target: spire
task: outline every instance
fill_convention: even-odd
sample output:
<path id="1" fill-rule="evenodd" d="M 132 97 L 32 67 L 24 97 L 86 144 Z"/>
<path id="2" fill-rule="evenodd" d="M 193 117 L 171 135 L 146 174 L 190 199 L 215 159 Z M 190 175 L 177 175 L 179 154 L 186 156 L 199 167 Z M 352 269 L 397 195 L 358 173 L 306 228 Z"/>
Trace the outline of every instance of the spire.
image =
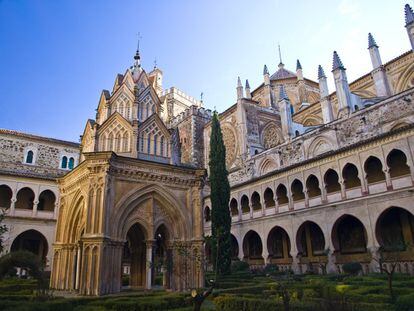
<path id="1" fill-rule="evenodd" d="M 268 75 L 269 73 L 268 69 L 266 64 L 265 63 L 263 71 L 263 75 Z"/>
<path id="2" fill-rule="evenodd" d="M 378 47 L 378 46 L 375 41 L 374 38 L 370 32 L 368 35 L 368 49 L 372 48 L 373 47 L 379 48 Z"/>
<path id="3" fill-rule="evenodd" d="M 242 85 L 240 77 L 238 77 L 237 87 L 242 87 Z"/>
<path id="4" fill-rule="evenodd" d="M 284 85 L 280 85 L 279 90 L 279 99 L 280 101 L 286 99 L 288 99 L 288 97 L 285 90 Z"/>
<path id="5" fill-rule="evenodd" d="M 336 51 L 334 51 L 333 56 L 333 66 L 332 71 L 336 70 L 337 69 L 345 70 L 345 68 Z"/>
<path id="6" fill-rule="evenodd" d="M 250 86 L 248 80 L 246 79 L 245 87 L 246 89 L 250 89 Z"/>
<path id="7" fill-rule="evenodd" d="M 318 68 L 318 79 L 325 78 L 326 78 L 325 72 L 324 71 L 321 65 L 319 65 Z"/>
<path id="8" fill-rule="evenodd" d="M 280 60 L 279 64 L 279 68 L 284 66 L 283 61 L 282 63 L 282 58 L 280 44 L 278 44 L 279 59 Z"/>
<path id="9" fill-rule="evenodd" d="M 301 70 L 302 68 L 301 64 L 299 60 L 300 59 L 297 59 L 296 68 L 296 70 Z"/>
<path id="10" fill-rule="evenodd" d="M 405 7 L 405 20 L 406 26 L 414 22 L 414 14 L 413 10 L 409 4 L 406 4 Z"/>

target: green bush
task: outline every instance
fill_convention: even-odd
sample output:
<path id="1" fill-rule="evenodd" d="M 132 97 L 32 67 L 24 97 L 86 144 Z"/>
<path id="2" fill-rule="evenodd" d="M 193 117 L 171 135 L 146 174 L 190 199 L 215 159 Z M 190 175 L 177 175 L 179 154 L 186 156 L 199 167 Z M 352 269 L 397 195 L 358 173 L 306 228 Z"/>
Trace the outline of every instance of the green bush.
<path id="1" fill-rule="evenodd" d="M 346 274 L 355 275 L 359 274 L 362 270 L 362 265 L 358 262 L 351 262 L 349 263 L 343 264 L 342 268 L 343 270 Z"/>
<path id="2" fill-rule="evenodd" d="M 274 275 L 278 273 L 279 271 L 279 267 L 277 265 L 273 264 L 267 264 L 264 269 L 263 272 L 265 274 Z"/>
<path id="3" fill-rule="evenodd" d="M 243 261 L 237 260 L 233 260 L 231 264 L 231 272 L 232 274 L 236 272 L 244 272 L 249 271 L 250 267 L 248 263 Z"/>
<path id="4" fill-rule="evenodd" d="M 396 306 L 396 310 L 401 311 L 409 311 L 414 310 L 414 293 L 411 293 L 411 294 L 398 297 L 395 306 Z"/>

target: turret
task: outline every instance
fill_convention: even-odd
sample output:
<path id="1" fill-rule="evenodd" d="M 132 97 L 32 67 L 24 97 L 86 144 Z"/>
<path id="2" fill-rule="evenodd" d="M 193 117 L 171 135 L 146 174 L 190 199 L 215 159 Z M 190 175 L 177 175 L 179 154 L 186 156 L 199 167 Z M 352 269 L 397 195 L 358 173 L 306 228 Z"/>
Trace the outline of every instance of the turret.
<path id="1" fill-rule="evenodd" d="M 280 85 L 279 90 L 279 97 L 278 104 L 280 113 L 282 129 L 283 137 L 284 135 L 285 140 L 289 140 L 293 136 L 292 117 L 292 107 L 287 95 L 285 91 L 284 85 Z"/>
<path id="2" fill-rule="evenodd" d="M 272 107 L 276 109 L 277 109 L 274 104 L 272 98 L 271 88 L 270 81 L 270 77 L 268 69 L 266 65 L 264 65 L 263 73 L 264 79 L 264 105 L 267 107 Z"/>
<path id="3" fill-rule="evenodd" d="M 250 86 L 248 80 L 246 79 L 245 89 L 246 97 L 247 99 L 251 99 L 252 98 L 251 95 Z"/>
<path id="4" fill-rule="evenodd" d="M 299 80 L 303 80 L 303 75 L 301 63 L 300 62 L 298 58 L 296 65 L 296 69 L 297 79 Z"/>
<path id="5" fill-rule="evenodd" d="M 139 47 L 139 42 L 138 40 L 138 45 L 135 56 L 134 57 L 134 64 L 132 70 L 132 74 L 134 81 L 137 81 L 142 70 L 141 65 Z"/>
<path id="6" fill-rule="evenodd" d="M 270 85 L 270 77 L 268 69 L 266 65 L 264 65 L 263 73 L 264 79 L 264 84 L 266 85 Z"/>
<path id="7" fill-rule="evenodd" d="M 334 51 L 333 56 L 333 65 L 332 72 L 334 76 L 337 97 L 339 109 L 338 111 L 338 115 L 348 115 L 352 110 L 351 98 L 351 94 L 348 83 L 346 74 L 346 70 L 336 51 Z"/>
<path id="8" fill-rule="evenodd" d="M 409 4 L 406 4 L 405 7 L 405 27 L 407 31 L 408 36 L 411 44 L 411 48 L 414 50 L 414 14 L 413 10 Z"/>
<path id="9" fill-rule="evenodd" d="M 381 97 L 383 96 L 387 96 L 391 95 L 390 88 L 388 82 L 387 76 L 384 68 L 382 65 L 381 56 L 380 58 L 379 48 L 375 41 L 375 39 L 370 32 L 368 35 L 368 48 L 370 55 L 373 68 L 373 71 L 371 72 L 374 82 L 377 96 Z"/>
<path id="10" fill-rule="evenodd" d="M 237 89 L 237 98 L 238 100 L 242 98 L 243 98 L 243 88 L 240 77 L 238 77 L 238 81 L 236 91 Z"/>
<path id="11" fill-rule="evenodd" d="M 327 78 L 321 65 L 319 65 L 318 70 L 319 89 L 320 91 L 320 101 L 322 113 L 322 116 L 325 124 L 328 123 L 332 122 L 334 120 L 332 106 L 329 97 L 329 93 L 327 81 Z"/>

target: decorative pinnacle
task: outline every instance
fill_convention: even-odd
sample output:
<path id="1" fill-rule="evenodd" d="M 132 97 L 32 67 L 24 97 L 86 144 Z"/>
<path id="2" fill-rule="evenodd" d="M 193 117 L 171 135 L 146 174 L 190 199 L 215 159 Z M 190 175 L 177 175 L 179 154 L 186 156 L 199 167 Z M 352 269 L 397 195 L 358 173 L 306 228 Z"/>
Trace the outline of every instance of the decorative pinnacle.
<path id="1" fill-rule="evenodd" d="M 240 77 L 238 77 L 237 87 L 242 87 L 242 85 Z"/>
<path id="2" fill-rule="evenodd" d="M 138 37 L 137 48 L 136 53 L 134 57 L 135 60 L 140 60 L 140 54 L 139 50 L 140 48 L 140 40 L 142 37 L 141 38 L 140 33 L 138 33 Z"/>
<path id="3" fill-rule="evenodd" d="M 283 65 L 281 52 L 280 45 L 279 43 L 278 45 L 278 49 L 280 62 L 279 65 Z"/>
<path id="4" fill-rule="evenodd" d="M 368 35 L 368 49 L 372 48 L 373 47 L 379 48 L 378 47 L 378 45 L 376 43 L 374 38 L 370 32 Z"/>
<path id="5" fill-rule="evenodd" d="M 302 68 L 301 64 L 299 60 L 300 59 L 297 59 L 296 68 L 296 70 L 301 70 Z"/>
<path id="6" fill-rule="evenodd" d="M 326 77 L 325 73 L 321 65 L 319 65 L 318 68 L 318 78 L 319 80 L 323 78 L 327 78 Z"/>
<path id="7" fill-rule="evenodd" d="M 345 70 L 345 68 L 336 51 L 334 51 L 333 56 L 333 67 L 332 69 L 333 71 L 337 69 Z"/>
<path id="8" fill-rule="evenodd" d="M 413 10 L 409 4 L 406 4 L 405 7 L 405 20 L 406 26 L 414 22 L 414 14 Z"/>
<path id="9" fill-rule="evenodd" d="M 246 79 L 245 87 L 246 89 L 250 89 L 250 86 L 248 80 Z"/>
<path id="10" fill-rule="evenodd" d="M 279 90 L 279 100 L 289 99 L 288 98 L 288 97 L 285 90 L 284 85 L 280 85 Z"/>
<path id="11" fill-rule="evenodd" d="M 269 73 L 268 69 L 266 64 L 265 63 L 263 71 L 263 75 L 268 75 Z"/>

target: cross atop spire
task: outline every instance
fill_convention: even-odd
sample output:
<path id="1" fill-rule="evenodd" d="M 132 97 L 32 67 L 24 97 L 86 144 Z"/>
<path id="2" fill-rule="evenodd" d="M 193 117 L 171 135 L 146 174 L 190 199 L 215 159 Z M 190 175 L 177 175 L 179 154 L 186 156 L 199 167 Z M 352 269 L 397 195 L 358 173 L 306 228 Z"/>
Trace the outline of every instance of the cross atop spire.
<path id="1" fill-rule="evenodd" d="M 318 68 L 318 79 L 325 78 L 326 78 L 326 76 L 323 69 L 321 65 L 319 65 Z"/>
<path id="2" fill-rule="evenodd" d="M 283 68 L 284 63 L 283 65 L 281 51 L 280 44 L 278 44 L 279 59 L 280 60 L 279 65 L 280 68 L 282 66 Z"/>
<path id="3" fill-rule="evenodd" d="M 299 59 L 297 59 L 296 68 L 296 70 L 302 69 L 301 63 L 300 63 Z"/>
<path id="4" fill-rule="evenodd" d="M 155 57 L 154 62 L 154 69 L 158 68 L 157 67 L 157 60 Z"/>
<path id="5" fill-rule="evenodd" d="M 333 56 L 333 66 L 332 70 L 335 71 L 333 70 L 340 69 L 345 70 L 345 68 L 336 51 L 334 51 Z"/>
<path id="6" fill-rule="evenodd" d="M 269 73 L 268 69 L 266 64 L 265 63 L 263 71 L 263 75 L 268 75 Z"/>
<path id="7" fill-rule="evenodd" d="M 409 4 L 406 4 L 405 7 L 405 20 L 406 26 L 414 22 L 414 14 L 413 10 Z"/>
<path id="8" fill-rule="evenodd" d="M 248 80 L 246 79 L 245 87 L 246 89 L 250 89 L 250 86 Z"/>
<path id="9" fill-rule="evenodd" d="M 378 45 L 376 43 L 374 38 L 370 32 L 368 35 L 368 49 L 372 48 L 373 47 L 377 47 L 378 49 Z"/>
<path id="10" fill-rule="evenodd" d="M 140 60 L 140 51 L 139 53 L 140 45 L 140 39 L 142 38 L 139 32 L 137 36 L 138 36 L 137 48 L 136 53 L 134 57 L 135 60 Z"/>

